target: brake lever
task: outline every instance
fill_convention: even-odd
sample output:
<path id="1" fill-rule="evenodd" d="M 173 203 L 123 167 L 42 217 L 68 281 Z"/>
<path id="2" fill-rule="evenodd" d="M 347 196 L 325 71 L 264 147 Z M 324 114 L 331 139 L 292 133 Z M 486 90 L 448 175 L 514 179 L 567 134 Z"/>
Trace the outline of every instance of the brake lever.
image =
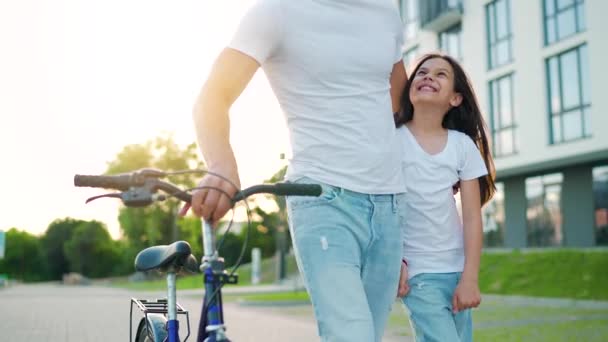
<path id="1" fill-rule="evenodd" d="M 156 192 L 158 188 L 158 181 L 150 179 L 143 181 L 142 186 L 132 187 L 126 191 L 122 192 L 105 194 L 92 197 L 88 199 L 85 203 L 87 203 L 100 198 L 120 198 L 124 205 L 130 207 L 142 207 L 147 206 L 153 203 L 166 200 L 167 196 L 164 194 L 157 194 Z"/>
<path id="2" fill-rule="evenodd" d="M 87 199 L 85 203 L 87 204 L 90 202 L 91 202 L 100 198 L 118 198 L 122 199 L 122 193 L 108 193 L 110 194 L 106 194 L 94 196 Z"/>

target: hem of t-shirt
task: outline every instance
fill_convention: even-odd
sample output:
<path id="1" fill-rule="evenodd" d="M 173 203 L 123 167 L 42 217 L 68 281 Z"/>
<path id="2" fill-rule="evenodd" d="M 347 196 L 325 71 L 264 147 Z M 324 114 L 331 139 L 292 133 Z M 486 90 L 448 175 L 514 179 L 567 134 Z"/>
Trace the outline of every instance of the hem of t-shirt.
<path id="1" fill-rule="evenodd" d="M 465 257 L 464 252 L 464 246 L 461 247 L 437 251 L 412 251 L 404 252 L 402 257 L 408 261 L 408 280 L 416 274 L 425 273 L 441 273 L 462 272 L 464 268 Z M 442 256 L 444 260 L 454 260 L 454 263 L 444 263 L 446 262 L 434 263 L 429 266 L 429 263 L 423 263 L 423 267 L 418 267 L 420 259 L 428 259 L 430 258 L 436 260 L 438 255 Z"/>
<path id="2" fill-rule="evenodd" d="M 320 174 L 297 173 L 289 173 L 289 170 L 285 178 L 285 179 L 289 181 L 295 181 L 298 179 L 306 177 L 319 182 L 322 183 L 347 190 L 364 194 L 383 195 L 398 194 L 407 193 L 405 185 L 400 187 L 399 186 L 383 188 L 377 189 L 379 188 L 371 189 L 372 188 L 359 187 L 356 185 L 350 184 L 339 179 L 331 179 Z"/>
<path id="3" fill-rule="evenodd" d="M 463 272 L 464 268 L 465 267 L 458 267 L 441 269 L 423 270 L 417 270 L 414 268 L 408 267 L 408 280 L 410 280 L 417 275 L 422 274 L 433 274 L 454 273 L 459 273 Z"/>
<path id="4" fill-rule="evenodd" d="M 476 173 L 473 173 L 469 175 L 464 175 L 460 177 L 461 180 L 466 181 L 475 179 L 488 175 L 488 172 L 484 170 L 485 171 L 480 171 Z"/>

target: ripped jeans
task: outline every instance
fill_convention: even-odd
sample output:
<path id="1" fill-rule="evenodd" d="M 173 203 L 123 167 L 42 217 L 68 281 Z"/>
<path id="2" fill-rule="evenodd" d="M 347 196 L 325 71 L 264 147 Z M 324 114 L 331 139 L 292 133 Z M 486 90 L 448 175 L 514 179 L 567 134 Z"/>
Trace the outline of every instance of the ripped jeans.
<path id="1" fill-rule="evenodd" d="M 287 205 L 290 229 L 297 261 L 313 305 L 321 341 L 342 342 L 362 342 L 381 341 L 390 310 L 396 298 L 402 251 L 400 223 L 403 218 L 403 211 L 400 207 L 404 195 L 373 195 L 359 193 L 321 183 L 324 192 L 318 197 L 291 196 L 287 198 Z M 320 183 L 303 177 L 295 182 L 301 183 Z"/>

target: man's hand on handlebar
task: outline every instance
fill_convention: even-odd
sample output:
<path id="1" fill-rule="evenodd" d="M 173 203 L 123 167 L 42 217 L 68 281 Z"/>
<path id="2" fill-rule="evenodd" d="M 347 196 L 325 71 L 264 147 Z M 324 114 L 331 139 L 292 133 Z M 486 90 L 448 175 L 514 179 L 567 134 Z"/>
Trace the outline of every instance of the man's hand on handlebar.
<path id="1" fill-rule="evenodd" d="M 238 176 L 233 178 L 238 180 L 234 183 L 211 174 L 206 174 L 197 186 L 200 188 L 192 192 L 192 201 L 190 205 L 194 214 L 206 220 L 210 221 L 215 226 L 218 221 L 232 208 L 232 199 L 240 187 Z M 180 214 L 184 215 L 188 209 L 188 204 L 182 210 Z"/>

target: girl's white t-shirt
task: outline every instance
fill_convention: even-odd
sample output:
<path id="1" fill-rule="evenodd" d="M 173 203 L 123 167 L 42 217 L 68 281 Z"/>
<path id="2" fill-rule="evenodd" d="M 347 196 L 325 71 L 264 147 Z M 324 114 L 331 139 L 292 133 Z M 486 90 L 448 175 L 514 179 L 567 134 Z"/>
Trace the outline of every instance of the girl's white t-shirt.
<path id="1" fill-rule="evenodd" d="M 431 155 L 424 150 L 407 127 L 403 126 L 397 130 L 403 149 L 402 168 L 407 189 L 402 230 L 403 246 L 403 257 L 408 261 L 408 278 L 420 273 L 441 273 L 462 272 L 464 267 L 463 225 L 459 215 L 452 187 L 460 180 L 472 180 L 488 174 L 487 169 L 479 150 L 471 138 L 459 131 L 449 130 L 446 145 L 441 152 Z"/>

